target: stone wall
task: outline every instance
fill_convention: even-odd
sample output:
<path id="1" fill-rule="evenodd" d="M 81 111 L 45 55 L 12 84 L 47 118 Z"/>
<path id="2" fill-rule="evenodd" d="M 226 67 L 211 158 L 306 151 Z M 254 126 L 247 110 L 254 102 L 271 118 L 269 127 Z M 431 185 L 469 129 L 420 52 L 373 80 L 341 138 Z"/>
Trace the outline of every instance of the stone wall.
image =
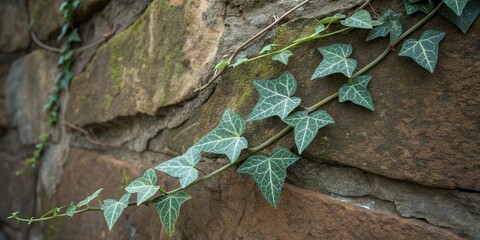
<path id="1" fill-rule="evenodd" d="M 363 66 L 382 52 L 388 40 L 378 40 L 375 44 L 365 43 L 367 31 L 353 31 L 335 38 L 312 42 L 296 48 L 288 66 L 269 60 L 256 61 L 228 71 L 218 82 L 198 93 L 194 91 L 212 76 L 214 64 L 227 56 L 238 46 L 299 2 L 287 0 L 82 0 L 77 17 L 83 41 L 78 47 L 89 45 L 104 37 L 104 42 L 92 46 L 76 55 L 74 67 L 75 76 L 69 93 L 63 95 L 63 109 L 59 126 L 52 130 L 53 137 L 42 157 L 38 168 L 31 174 L 16 176 L 15 172 L 32 153 L 40 133 L 48 130 L 46 114 L 41 111 L 54 80 L 57 56 L 29 40 L 33 31 L 44 44 L 59 46 L 55 40 L 62 23 L 58 7 L 62 0 L 7 0 L 0 3 L 0 172 L 0 239 L 163 239 L 167 237 L 153 208 L 143 206 L 127 210 L 110 232 L 100 213 L 88 213 L 28 226 L 5 219 L 14 211 L 20 211 L 23 216 L 36 216 L 53 207 L 80 200 L 99 188 L 104 188 L 102 198 L 120 197 L 123 188 L 147 169 L 182 153 L 216 125 L 225 109 L 230 108 L 246 118 L 258 98 L 251 82 L 256 79 L 272 79 L 288 69 L 295 76 L 299 85 L 297 93 L 306 107 L 336 91 L 345 81 L 343 77 L 335 75 L 316 81 L 308 80 L 321 58 L 317 48 L 336 42 L 351 43 L 354 47 L 353 57 Z M 441 45 L 436 72 L 431 74 L 417 66 L 413 61 L 391 54 L 369 73 L 373 78 L 370 87 L 377 110 L 372 112 L 350 104 L 328 103 L 324 108 L 337 122 L 324 128 L 289 171 L 278 208 L 274 209 L 264 200 L 251 178 L 231 171 L 188 190 L 193 199 L 184 204 L 173 239 L 480 239 L 480 75 L 480 21 L 476 21 L 467 34 L 462 34 L 456 27 L 437 15 L 422 30 L 434 28 L 447 33 Z M 311 31 L 317 19 L 338 12 L 347 12 L 362 4 L 361 0 L 337 1 L 316 0 L 306 5 L 291 15 L 279 26 L 241 52 L 238 57 L 250 56 L 269 43 L 283 45 Z M 252 147 L 284 127 L 279 119 L 250 123 L 246 135 Z M 205 155 L 199 167 L 207 173 L 229 161 L 223 156 Z M 389 7 L 403 12 L 401 1 L 373 1 L 373 8 L 380 13 Z M 178 185 L 175 180 L 159 172 L 159 180 L 163 188 L 172 189 Z M 275 144 L 295 150 L 290 135 Z M 410 27 L 422 14 L 408 18 L 403 14 L 402 18 Z M 88 136 L 77 129 L 84 129 Z"/>

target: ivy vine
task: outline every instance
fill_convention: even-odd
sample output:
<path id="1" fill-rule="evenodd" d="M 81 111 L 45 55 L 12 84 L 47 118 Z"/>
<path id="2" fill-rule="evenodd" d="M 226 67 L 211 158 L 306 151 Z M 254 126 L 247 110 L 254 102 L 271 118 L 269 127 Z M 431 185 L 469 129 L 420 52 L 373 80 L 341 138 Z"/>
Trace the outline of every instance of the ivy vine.
<path id="1" fill-rule="evenodd" d="M 48 112 L 48 122 L 50 127 L 54 127 L 57 123 L 61 107 L 61 95 L 62 91 L 69 91 L 70 83 L 74 76 L 72 69 L 74 53 L 73 44 L 77 42 L 81 42 L 81 38 L 78 32 L 78 28 L 74 27 L 74 16 L 75 12 L 81 0 L 66 0 L 61 3 L 59 10 L 61 11 L 64 22 L 61 28 L 61 31 L 57 38 L 57 42 L 64 41 L 60 49 L 60 55 L 57 64 L 58 71 L 55 78 L 54 84 L 50 91 L 47 102 L 43 107 L 43 111 Z M 36 167 L 42 153 L 47 145 L 48 141 L 50 138 L 50 133 L 42 132 L 40 136 L 40 141 L 35 145 L 35 149 L 33 155 L 24 161 L 24 165 L 20 169 L 16 171 L 17 175 L 22 174 L 26 174 Z"/>
<path id="2" fill-rule="evenodd" d="M 349 44 L 337 43 L 317 49 L 323 57 L 310 79 L 315 80 L 336 73 L 341 73 L 347 78 L 345 84 L 335 93 L 302 110 L 295 111 L 302 100 L 294 95 L 298 84 L 291 73 L 285 72 L 273 80 L 254 80 L 253 84 L 259 96 L 259 100 L 246 119 L 229 109 L 225 111 L 218 125 L 183 154 L 146 171 L 143 176 L 135 180 L 125 187 L 126 192 L 119 200 L 111 199 L 103 200 L 100 207 L 91 207 L 91 201 L 99 198 L 102 188 L 76 204 L 52 209 L 39 218 L 20 218 L 18 212 L 13 213 L 9 218 L 30 223 L 78 214 L 89 211 L 102 211 L 109 229 L 113 227 L 125 208 L 141 204 L 155 208 L 163 225 L 171 237 L 182 205 L 192 198 L 185 191 L 189 188 L 212 178 L 235 166 L 239 166 L 236 172 L 252 176 L 266 200 L 274 207 L 278 205 L 283 184 L 286 176 L 287 168 L 298 160 L 299 156 L 324 126 L 334 123 L 334 119 L 324 110 L 319 110 L 323 105 L 336 99 L 341 103 L 347 101 L 372 111 L 376 110 L 368 85 L 372 77 L 364 74 L 385 58 L 403 40 L 398 56 L 408 57 L 430 72 L 434 71 L 437 62 L 440 43 L 446 34 L 436 30 L 425 30 L 418 39 L 405 39 L 438 13 L 456 25 L 462 32 L 466 32 L 480 13 L 480 0 L 444 0 L 440 2 L 417 0 L 403 0 L 405 11 L 408 15 L 419 12 L 428 14 L 402 34 L 401 14 L 388 9 L 379 19 L 372 19 L 368 11 L 361 9 L 348 16 L 339 13 L 319 21 L 314 31 L 310 36 L 298 39 L 285 48 L 274 50 L 277 46 L 272 44 L 263 47 L 257 56 L 252 58 L 240 58 L 233 63 L 226 60 L 221 61 L 216 65 L 215 70 L 239 66 L 243 63 L 266 57 L 287 65 L 289 57 L 294 54 L 291 49 L 301 44 L 356 29 L 366 29 L 370 31 L 365 41 L 372 41 L 377 38 L 389 36 L 390 43 L 380 55 L 362 68 L 357 70 L 357 61 L 350 56 L 354 48 Z M 278 116 L 288 126 L 258 146 L 248 148 L 248 141 L 243 135 L 249 121 L 258 121 Z M 200 161 L 202 152 L 226 155 L 230 162 L 220 168 L 200 178 L 195 166 Z M 281 147 L 276 148 L 271 154 L 263 155 L 257 154 L 294 129 L 294 137 L 297 153 Z M 155 169 L 179 179 L 180 187 L 169 191 L 163 189 L 158 184 Z M 64 59 L 59 66 L 69 68 L 68 48 L 66 47 Z M 328 32 L 332 25 L 343 26 L 340 30 Z M 130 202 L 131 194 L 137 194 L 136 202 Z M 68 75 L 64 71 L 60 76 L 67 82 Z"/>

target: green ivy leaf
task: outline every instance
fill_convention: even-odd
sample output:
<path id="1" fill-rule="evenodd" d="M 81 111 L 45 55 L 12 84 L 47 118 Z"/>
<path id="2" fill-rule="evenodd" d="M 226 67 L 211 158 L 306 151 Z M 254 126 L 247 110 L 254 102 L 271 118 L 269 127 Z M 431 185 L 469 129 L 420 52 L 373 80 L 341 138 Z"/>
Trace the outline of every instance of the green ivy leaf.
<path id="1" fill-rule="evenodd" d="M 61 87 L 66 90 L 68 90 L 68 89 L 70 85 L 70 83 L 74 76 L 74 74 L 73 72 L 69 70 L 65 70 L 64 75 L 64 77 L 61 82 Z"/>
<path id="2" fill-rule="evenodd" d="M 440 14 L 454 24 L 465 34 L 468 30 L 480 13 L 480 1 L 469 1 L 463 10 L 462 14 L 461 16 L 457 16 L 450 8 L 443 6 L 445 7 L 440 8 Z"/>
<path id="3" fill-rule="evenodd" d="M 247 147 L 248 143 L 244 137 L 241 137 L 245 130 L 246 126 L 244 119 L 228 108 L 224 113 L 218 126 L 213 130 L 201 139 L 194 147 L 206 152 L 220 154 L 224 154 L 228 157 L 231 162 L 235 161 L 238 157 L 243 149 Z"/>
<path id="4" fill-rule="evenodd" d="M 403 0 L 404 5 L 407 15 L 410 15 L 419 11 L 424 13 L 427 14 L 432 10 L 432 6 L 430 4 L 426 3 L 421 3 L 413 4 L 407 0 Z"/>
<path id="5" fill-rule="evenodd" d="M 254 155 L 248 158 L 237 170 L 237 172 L 250 175 L 253 177 L 265 199 L 275 208 L 277 207 L 282 187 L 286 177 L 286 169 L 300 158 L 298 156 L 286 149 L 282 148 L 276 148 L 270 157 L 266 157 L 261 155 Z"/>
<path id="6" fill-rule="evenodd" d="M 76 205 L 72 202 L 71 202 L 65 213 L 67 216 L 72 217 L 75 213 L 76 209 Z"/>
<path id="7" fill-rule="evenodd" d="M 229 65 L 228 62 L 229 61 L 223 60 L 218 63 L 216 65 L 214 69 L 217 70 L 222 69 L 228 66 Z"/>
<path id="8" fill-rule="evenodd" d="M 381 20 L 383 24 L 371 30 L 367 37 L 366 41 L 369 41 L 375 39 L 379 37 L 384 37 L 390 34 L 390 43 L 394 42 L 401 35 L 402 31 L 402 26 L 400 22 L 400 18 L 401 14 L 399 13 L 395 13 L 395 12 L 391 10 L 387 10 L 387 12 L 382 16 Z"/>
<path id="9" fill-rule="evenodd" d="M 68 23 L 66 23 L 62 26 L 60 35 L 57 37 L 57 41 L 60 41 L 66 34 L 70 26 L 70 23 L 66 22 Z"/>
<path id="10" fill-rule="evenodd" d="M 340 87 L 339 92 L 339 102 L 351 101 L 353 103 L 366 108 L 370 110 L 374 111 L 374 106 L 372 98 L 370 93 L 367 87 L 372 77 L 364 75 L 365 76 L 359 76 L 353 79 L 352 83 L 347 83 Z"/>
<path id="11" fill-rule="evenodd" d="M 284 119 L 284 122 L 293 127 L 294 127 L 294 136 L 296 145 L 299 153 L 301 154 L 307 147 L 315 137 L 317 134 L 319 129 L 329 124 L 334 123 L 334 121 L 326 111 L 320 110 L 309 114 L 304 111 L 295 112 Z"/>
<path id="12" fill-rule="evenodd" d="M 317 35 L 322 32 L 326 30 L 325 26 L 324 24 L 320 24 L 316 26 L 314 35 Z"/>
<path id="13" fill-rule="evenodd" d="M 278 54 L 276 54 L 272 56 L 272 60 L 275 60 L 280 62 L 287 66 L 289 57 L 293 55 L 293 53 L 292 52 L 288 50 L 284 50 Z"/>
<path id="14" fill-rule="evenodd" d="M 416 62 L 421 66 L 429 71 L 433 73 L 438 57 L 438 50 L 440 41 L 445 37 L 445 33 L 434 30 L 427 30 L 422 33 L 419 40 L 409 39 L 404 42 L 398 56 L 404 56 L 412 58 Z"/>
<path id="15" fill-rule="evenodd" d="M 323 57 L 323 59 L 320 64 L 316 69 L 314 73 L 311 78 L 312 80 L 318 78 L 326 76 L 335 73 L 341 73 L 348 77 L 350 77 L 357 65 L 357 61 L 354 59 L 348 58 L 351 54 L 353 50 L 350 44 L 337 43 L 326 47 L 318 48 Z"/>
<path id="16" fill-rule="evenodd" d="M 354 13 L 353 15 L 346 19 L 340 21 L 341 24 L 348 27 L 359 28 L 368 29 L 372 29 L 372 21 L 370 13 L 367 11 L 362 9 Z"/>
<path id="17" fill-rule="evenodd" d="M 135 180 L 128 185 L 125 189 L 128 193 L 137 193 L 137 206 L 138 206 L 152 196 L 158 191 L 160 187 L 156 185 L 157 181 L 157 176 L 154 170 L 152 169 L 148 169 L 144 174 L 143 176 Z"/>
<path id="18" fill-rule="evenodd" d="M 162 224 L 167 231 L 168 235 L 171 237 L 174 231 L 175 224 L 179 215 L 180 209 L 182 204 L 192 198 L 186 193 L 181 191 L 174 194 L 166 195 L 161 196 L 158 200 L 153 203 L 152 206 L 155 207 L 160 218 Z"/>
<path id="19" fill-rule="evenodd" d="M 248 61 L 248 58 L 239 58 L 241 59 L 236 59 L 238 60 L 234 63 L 230 65 L 234 68 L 235 68 L 239 65 L 243 63 Z"/>
<path id="20" fill-rule="evenodd" d="M 99 188 L 101 189 L 96 190 L 94 193 L 87 197 L 83 200 L 78 203 L 77 206 L 79 208 L 88 204 L 94 199 L 98 197 L 100 193 L 103 189 L 104 188 Z"/>
<path id="21" fill-rule="evenodd" d="M 345 15 L 340 13 L 336 13 L 336 14 L 330 17 L 323 18 L 323 19 L 319 21 L 319 24 L 330 24 L 336 22 L 341 19 L 343 19 L 347 16 Z"/>
<path id="22" fill-rule="evenodd" d="M 76 27 L 69 35 L 67 39 L 68 42 L 81 42 L 81 38 L 78 32 L 78 30 Z"/>
<path id="23" fill-rule="evenodd" d="M 194 181 L 198 178 L 198 171 L 194 166 L 200 161 L 201 157 L 201 151 L 195 147 L 191 147 L 186 153 L 181 156 L 177 157 L 162 163 L 154 168 L 157 170 L 162 171 L 174 177 L 178 177 L 182 188 L 184 188 Z"/>
<path id="24" fill-rule="evenodd" d="M 259 120 L 274 116 L 278 116 L 282 119 L 284 118 L 300 104 L 301 100 L 296 97 L 291 97 L 296 90 L 297 84 L 293 75 L 288 72 L 284 72 L 277 78 L 273 80 L 255 80 L 253 83 L 260 98 L 253 110 L 248 117 L 247 121 Z"/>
<path id="25" fill-rule="evenodd" d="M 115 223 L 121 215 L 124 209 L 128 207 L 129 202 L 128 202 L 131 195 L 131 194 L 127 193 L 122 196 L 119 201 L 117 201 L 113 199 L 107 199 L 103 201 L 102 209 L 104 213 L 104 217 L 107 223 L 109 229 L 110 231 L 113 227 Z"/>
<path id="26" fill-rule="evenodd" d="M 461 16 L 464 9 L 468 2 L 468 0 L 442 0 L 446 5 L 447 6 L 454 11 L 457 16 Z"/>
<path id="27" fill-rule="evenodd" d="M 275 44 L 269 44 L 265 46 L 264 46 L 259 53 L 260 54 L 262 54 L 270 52 L 276 47 L 279 45 Z"/>

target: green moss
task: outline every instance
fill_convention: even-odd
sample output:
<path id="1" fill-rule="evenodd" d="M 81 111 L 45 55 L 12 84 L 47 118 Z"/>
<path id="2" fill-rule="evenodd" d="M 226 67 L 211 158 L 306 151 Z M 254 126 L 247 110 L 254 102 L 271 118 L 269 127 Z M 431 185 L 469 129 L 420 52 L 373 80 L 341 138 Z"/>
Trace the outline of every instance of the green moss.
<path id="1" fill-rule="evenodd" d="M 106 95 L 104 96 L 105 102 L 104 108 L 106 111 L 110 110 L 112 101 L 112 96 L 110 95 Z"/>
<path id="2" fill-rule="evenodd" d="M 170 82 L 175 81 L 176 76 L 183 72 L 189 70 L 183 65 L 184 59 L 182 50 L 185 40 L 185 30 L 184 7 L 171 5 L 163 1 L 154 1 L 144 14 L 129 28 L 112 39 L 111 44 L 111 55 L 109 65 L 109 75 L 113 82 L 112 89 L 115 95 L 120 93 L 124 79 L 131 83 L 131 78 L 140 78 L 146 94 L 150 97 L 158 96 L 157 92 L 160 90 L 164 92 L 156 105 L 161 105 L 167 102 L 175 93 L 170 92 Z"/>
<path id="3" fill-rule="evenodd" d="M 300 20 L 291 23 L 287 23 L 282 25 L 278 27 L 273 38 L 272 42 L 282 47 L 287 46 L 291 44 L 296 40 L 310 35 L 315 32 L 316 21 Z"/>

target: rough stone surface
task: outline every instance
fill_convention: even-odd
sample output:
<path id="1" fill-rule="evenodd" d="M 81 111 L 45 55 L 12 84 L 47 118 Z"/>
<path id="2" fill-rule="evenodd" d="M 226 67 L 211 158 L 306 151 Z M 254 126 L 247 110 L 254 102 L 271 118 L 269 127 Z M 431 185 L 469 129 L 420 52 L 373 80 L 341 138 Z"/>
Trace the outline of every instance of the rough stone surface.
<path id="1" fill-rule="evenodd" d="M 376 175 L 367 173 L 361 170 L 350 167 L 314 162 L 307 159 L 302 159 L 289 169 L 288 181 L 298 186 L 331 195 L 343 201 L 362 206 L 372 210 L 389 210 L 404 217 L 423 219 L 434 225 L 450 229 L 461 236 L 471 239 L 478 239 L 480 226 L 479 205 L 480 193 L 466 192 L 433 188 L 389 179 Z"/>
<path id="2" fill-rule="evenodd" d="M 140 177 L 149 166 L 128 163 L 105 154 L 99 154 L 94 152 L 77 149 L 71 149 L 69 154 L 64 173 L 55 195 L 51 198 L 43 196 L 42 201 L 43 209 L 49 209 L 56 206 L 64 205 L 68 205 L 70 201 L 79 202 L 99 188 L 104 188 L 101 194 L 101 199 L 114 198 L 118 199 L 124 192 L 123 188 L 131 181 L 138 177 Z M 46 223 L 43 232 L 46 239 L 62 239 L 66 236 L 72 239 L 158 239 L 161 226 L 155 209 L 147 207 L 141 207 L 127 209 L 115 225 L 113 230 L 109 232 L 101 212 L 94 212 L 78 215 L 71 219 L 65 218 L 52 221 Z M 161 183 L 167 183 L 164 179 L 160 178 Z M 134 201 L 134 195 L 132 195 L 131 201 Z M 95 201 L 92 206 L 98 205 Z M 167 187 L 170 185 L 161 185 Z"/>
<path id="3" fill-rule="evenodd" d="M 230 173 L 218 180 L 206 183 L 205 186 L 195 188 L 192 193 L 193 199 L 185 204 L 175 234 L 175 239 L 462 239 L 446 230 L 432 226 L 422 221 L 412 219 L 398 218 L 395 214 L 373 211 L 329 198 L 325 195 L 298 188 L 288 184 L 284 187 L 278 208 L 274 209 L 265 201 L 250 178 L 242 175 L 234 175 Z"/>
<path id="4" fill-rule="evenodd" d="M 49 39 L 56 39 L 56 36 L 54 36 L 54 32 L 59 30 L 62 26 L 63 20 L 61 13 L 59 10 L 60 5 L 64 0 L 48 0 L 42 1 L 32 0 L 28 0 L 28 4 L 29 20 L 32 22 L 31 29 L 41 41 L 45 41 Z"/>
<path id="5" fill-rule="evenodd" d="M 21 50 L 29 46 L 30 40 L 28 29 L 27 10 L 26 5 L 26 1 L 22 0 L 7 0 L 2 2 L 0 6 L 0 22 L 2 23 L 0 26 L 0 52 L 12 52 Z"/>
<path id="6" fill-rule="evenodd" d="M 46 131 L 48 127 L 47 116 L 42 110 L 54 81 L 56 72 L 56 65 L 57 59 L 55 55 L 42 50 L 37 50 L 19 59 L 12 64 L 5 87 L 6 103 L 8 117 L 13 126 L 17 127 L 19 132 L 22 144 L 33 144 L 37 142 L 41 133 Z"/>
<path id="7" fill-rule="evenodd" d="M 112 38 L 109 43 L 99 49 L 90 66 L 72 82 L 72 91 L 66 119 L 79 125 L 84 125 L 96 122 L 104 122 L 119 116 L 125 116 L 143 113 L 154 115 L 160 107 L 178 104 L 192 97 L 193 89 L 197 87 L 212 61 L 221 31 L 220 22 L 211 22 L 210 26 L 201 20 L 201 11 L 209 6 L 206 1 L 196 1 L 175 5 L 161 1 L 154 1 L 143 15 L 128 29 Z M 204 52 L 212 52 L 212 56 L 205 56 Z M 88 109 L 92 114 L 81 114 Z M 98 91 L 90 91 L 93 86 Z"/>

